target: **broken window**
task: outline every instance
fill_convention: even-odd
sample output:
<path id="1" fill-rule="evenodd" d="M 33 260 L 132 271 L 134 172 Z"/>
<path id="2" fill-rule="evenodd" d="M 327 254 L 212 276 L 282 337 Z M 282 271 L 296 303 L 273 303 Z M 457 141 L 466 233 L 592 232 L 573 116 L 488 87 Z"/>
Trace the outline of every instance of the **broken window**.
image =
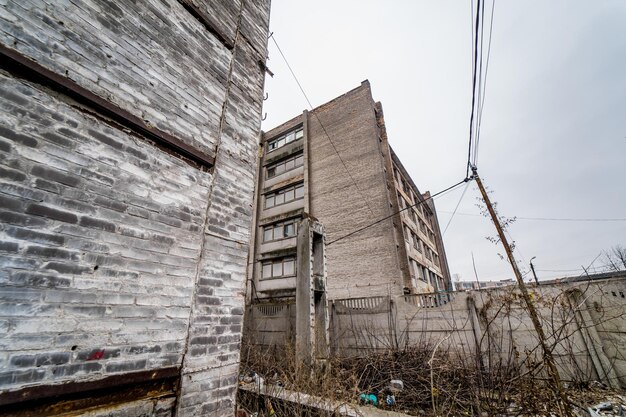
<path id="1" fill-rule="evenodd" d="M 303 165 L 303 155 L 304 154 L 300 153 L 283 160 L 279 161 L 267 166 L 266 171 L 267 173 L 266 178 L 272 178 L 281 174 L 289 171 Z"/>
<path id="2" fill-rule="evenodd" d="M 287 144 L 303 137 L 303 131 L 302 127 L 297 129 L 289 132 L 277 138 L 272 140 L 267 143 L 267 151 L 271 152 Z"/>
<path id="3" fill-rule="evenodd" d="M 276 206 L 288 203 L 295 200 L 300 199 L 304 197 L 304 186 L 301 182 L 300 184 L 288 187 L 282 189 L 265 195 L 265 208 L 267 209 Z"/>
<path id="4" fill-rule="evenodd" d="M 264 226 L 263 231 L 263 242 L 267 242 L 284 239 L 286 238 L 295 237 L 297 233 L 297 219 L 293 219 L 287 221 L 276 223 L 269 225 Z"/>
<path id="5" fill-rule="evenodd" d="M 413 239 L 413 245 L 416 250 L 421 251 L 420 242 L 420 241 L 417 235 L 413 233 L 412 235 Z"/>
<path id="6" fill-rule="evenodd" d="M 262 262 L 262 274 L 261 278 L 265 279 L 270 278 L 275 278 L 284 277 L 295 276 L 296 271 L 295 264 L 295 257 L 290 257 L 278 258 Z"/>

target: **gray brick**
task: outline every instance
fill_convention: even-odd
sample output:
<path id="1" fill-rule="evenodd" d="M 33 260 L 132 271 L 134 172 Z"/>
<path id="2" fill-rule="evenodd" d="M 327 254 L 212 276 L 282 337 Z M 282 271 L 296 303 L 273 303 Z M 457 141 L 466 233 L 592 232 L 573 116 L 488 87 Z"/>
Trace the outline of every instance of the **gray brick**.
<path id="1" fill-rule="evenodd" d="M 40 135 L 45 138 L 49 141 L 58 145 L 68 148 L 72 148 L 72 141 L 69 140 L 55 133 L 51 132 L 45 132 Z"/>
<path id="2" fill-rule="evenodd" d="M 45 225 L 46 221 L 43 219 L 31 216 L 10 212 L 0 211 L 0 222 L 17 225 L 24 226 L 33 226 L 40 227 Z"/>
<path id="3" fill-rule="evenodd" d="M 18 286 L 51 288 L 65 288 L 69 287 L 71 283 L 71 279 L 29 272 L 20 271 L 12 274 L 10 280 L 11 284 Z"/>
<path id="4" fill-rule="evenodd" d="M 92 272 L 93 268 L 78 265 L 71 263 L 49 262 L 42 267 L 45 269 L 55 271 L 63 274 L 80 275 Z"/>
<path id="5" fill-rule="evenodd" d="M 0 241 L 0 252 L 17 253 L 19 249 L 19 247 L 18 243 L 14 242 Z"/>
<path id="6" fill-rule="evenodd" d="M 60 365 L 68 363 L 70 359 L 70 354 L 65 352 L 56 352 L 50 353 L 40 354 L 36 356 L 36 366 L 55 365 Z"/>
<path id="7" fill-rule="evenodd" d="M 0 194 L 0 207 L 1 207 L 6 210 L 17 211 L 22 209 L 22 203 L 18 200 L 5 195 Z"/>
<path id="8" fill-rule="evenodd" d="M 119 363 L 111 363 L 106 365 L 106 371 L 111 373 L 126 372 L 141 370 L 146 368 L 147 360 L 139 360 L 137 361 L 131 361 Z"/>
<path id="9" fill-rule="evenodd" d="M 122 143 L 121 143 L 106 135 L 101 133 L 101 132 L 95 130 L 89 129 L 88 132 L 91 136 L 91 137 L 96 139 L 101 142 L 116 149 L 121 150 L 123 147 Z"/>
<path id="10" fill-rule="evenodd" d="M 11 150 L 11 145 L 8 143 L 4 141 L 0 140 L 0 152 L 2 152 L 9 153 Z"/>
<path id="11" fill-rule="evenodd" d="M 13 382 L 19 384 L 28 384 L 40 381 L 44 379 L 45 375 L 45 371 L 40 369 L 33 369 L 35 370 L 23 371 L 15 371 L 13 374 Z"/>
<path id="12" fill-rule="evenodd" d="M 62 189 L 60 185 L 38 178 L 36 179 L 35 180 L 35 187 L 43 190 L 58 194 L 60 193 Z"/>
<path id="13" fill-rule="evenodd" d="M 25 180 L 26 179 L 26 175 L 19 171 L 2 167 L 0 165 L 0 178 L 13 181 L 17 181 L 20 182 Z"/>
<path id="14" fill-rule="evenodd" d="M 39 165 L 35 165 L 31 170 L 31 174 L 47 180 L 54 181 L 66 185 L 74 187 L 80 183 L 80 179 L 75 176 L 67 174 L 57 170 L 43 167 Z"/>
<path id="15" fill-rule="evenodd" d="M 94 203 L 100 206 L 114 210 L 119 212 L 123 212 L 127 209 L 128 205 L 121 202 L 106 198 L 101 196 L 97 196 L 94 200 Z"/>
<path id="16" fill-rule="evenodd" d="M 63 249 L 57 248 L 46 247 L 36 246 L 28 246 L 24 252 L 27 255 L 33 255 L 47 258 L 66 259 L 70 260 L 77 261 L 79 257 L 77 253 Z"/>
<path id="17" fill-rule="evenodd" d="M 24 146 L 31 147 L 37 147 L 37 141 L 30 137 L 16 132 L 3 126 L 0 126 L 0 135 L 12 141 Z M 0 95 L 2 94 L 2 90 L 0 90 Z"/>
<path id="18" fill-rule="evenodd" d="M 83 226 L 91 228 L 98 229 L 110 232 L 115 232 L 116 228 L 115 224 L 107 221 L 90 217 L 81 217 L 79 224 Z"/>
<path id="19" fill-rule="evenodd" d="M 51 219 L 74 224 L 78 222 L 78 217 L 73 213 L 68 212 L 45 206 L 38 204 L 31 204 L 26 208 L 26 213 L 49 218 Z"/>
<path id="20" fill-rule="evenodd" d="M 11 227 L 6 229 L 6 233 L 10 236 L 16 239 L 30 241 L 35 243 L 61 245 L 65 242 L 65 238 L 62 236 L 38 232 L 33 230 L 13 227 Z"/>
<path id="21" fill-rule="evenodd" d="M 33 367 L 35 364 L 36 356 L 34 355 L 18 355 L 16 356 L 12 356 L 10 360 L 10 364 L 16 367 L 24 368 Z"/>

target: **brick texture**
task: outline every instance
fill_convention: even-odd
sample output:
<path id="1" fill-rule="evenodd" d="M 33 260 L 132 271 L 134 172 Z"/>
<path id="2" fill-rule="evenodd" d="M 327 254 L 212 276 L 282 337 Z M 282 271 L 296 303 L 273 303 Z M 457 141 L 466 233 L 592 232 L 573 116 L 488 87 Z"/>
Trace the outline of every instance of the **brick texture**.
<path id="1" fill-rule="evenodd" d="M 177 366 L 181 369 L 181 392 L 178 401 L 134 403 L 120 410 L 118 415 L 231 415 L 237 379 L 244 291 L 264 75 L 259 62 L 265 60 L 270 1 L 221 2 L 213 1 L 193 2 L 207 15 L 215 16 L 209 23 L 198 19 L 184 4 L 172 0 L 136 2 L 24 0 L 0 4 L 0 42 L 170 134 L 216 159 L 215 167 L 208 173 L 157 147 L 138 134 L 111 123 L 36 80 L 29 80 L 8 70 L 0 70 L 0 332 L 0 393 L 34 386 L 96 380 L 111 375 Z"/>
<path id="2" fill-rule="evenodd" d="M 382 152 L 375 112 L 375 106 L 368 81 L 361 86 L 314 110 L 309 116 L 309 179 L 311 213 L 325 225 L 327 243 L 333 241 L 392 214 Z M 395 226 L 390 218 L 329 246 L 327 250 L 328 285 L 327 289 L 329 299 L 362 297 L 373 295 L 399 295 L 402 291 L 401 273 L 394 234 L 390 232 Z M 326 134 L 330 137 L 343 161 L 337 155 Z"/>

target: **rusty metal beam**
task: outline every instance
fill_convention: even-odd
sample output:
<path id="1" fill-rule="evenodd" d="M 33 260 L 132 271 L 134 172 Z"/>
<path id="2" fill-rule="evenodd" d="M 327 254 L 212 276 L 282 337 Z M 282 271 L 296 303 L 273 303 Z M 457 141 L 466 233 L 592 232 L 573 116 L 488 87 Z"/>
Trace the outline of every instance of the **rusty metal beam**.
<path id="1" fill-rule="evenodd" d="M 58 74 L 48 69 L 17 51 L 0 44 L 0 61 L 5 61 L 2 66 L 6 66 L 8 62 L 12 63 L 14 68 L 19 67 L 20 75 L 28 79 L 35 76 L 44 82 L 46 86 L 67 95 L 78 102 L 94 109 L 101 114 L 130 129 L 152 140 L 158 144 L 173 151 L 203 167 L 212 168 L 215 162 L 215 155 L 207 155 L 173 135 L 147 124 L 139 117 L 86 89 L 67 77 Z"/>
<path id="2" fill-rule="evenodd" d="M 21 409 L 65 401 L 76 400 L 83 398 L 95 398 L 106 393 L 110 394 L 123 391 L 131 387 L 136 387 L 161 385 L 168 390 L 175 391 L 180 372 L 179 367 L 171 367 L 154 370 L 135 372 L 131 373 L 112 375 L 98 380 L 78 382 L 61 383 L 54 385 L 46 385 L 29 387 L 14 391 L 0 392 L 0 405 L 5 413 L 8 405 L 15 404 L 11 409 Z"/>

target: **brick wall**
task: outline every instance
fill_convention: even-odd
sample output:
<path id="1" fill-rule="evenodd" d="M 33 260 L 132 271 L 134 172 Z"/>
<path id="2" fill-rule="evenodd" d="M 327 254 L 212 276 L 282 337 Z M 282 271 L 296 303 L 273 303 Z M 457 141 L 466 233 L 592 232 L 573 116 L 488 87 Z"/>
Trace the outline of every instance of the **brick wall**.
<path id="1" fill-rule="evenodd" d="M 237 375 L 249 233 L 264 74 L 259 62 L 264 62 L 270 2 L 172 1 L 75 1 L 7 1 L 0 8 L 0 44 L 96 95 L 215 160 L 213 169 L 200 169 L 173 150 L 159 147 L 140 133 L 114 122 L 44 82 L 5 66 L 0 72 L 0 330 L 0 397 L 34 387 L 98 381 L 109 376 L 173 368 L 180 374 L 180 399 L 155 406 L 129 406 L 126 415 L 170 415 L 175 407 L 178 415 L 231 414 Z"/>
<path id="2" fill-rule="evenodd" d="M 361 86 L 326 104 L 315 109 L 308 114 L 309 160 L 309 185 L 311 214 L 324 225 L 327 235 L 328 299 L 360 297 L 375 295 L 400 295 L 403 286 L 392 222 L 390 218 L 338 242 L 332 243 L 337 239 L 392 214 L 387 189 L 387 183 L 374 103 L 368 81 Z M 326 133 L 336 148 L 336 153 Z"/>

